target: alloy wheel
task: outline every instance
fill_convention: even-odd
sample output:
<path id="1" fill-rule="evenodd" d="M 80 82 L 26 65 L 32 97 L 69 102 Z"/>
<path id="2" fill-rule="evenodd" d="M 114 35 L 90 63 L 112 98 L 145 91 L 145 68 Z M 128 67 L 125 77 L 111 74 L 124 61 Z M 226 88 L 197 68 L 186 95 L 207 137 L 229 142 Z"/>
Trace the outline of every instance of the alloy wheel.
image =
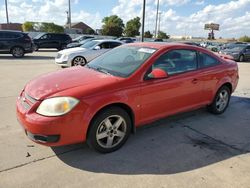
<path id="1" fill-rule="evenodd" d="M 127 127 L 126 120 L 125 122 L 124 118 L 118 115 L 112 115 L 103 120 L 99 125 L 97 129 L 96 136 L 97 142 L 101 147 L 106 148 L 112 148 L 118 145 L 123 140 L 126 135 Z"/>
<path id="2" fill-rule="evenodd" d="M 216 104 L 216 109 L 220 112 L 224 110 L 227 106 L 229 101 L 229 94 L 227 90 L 221 90 L 218 96 L 217 95 Z"/>
<path id="3" fill-rule="evenodd" d="M 82 57 L 77 57 L 75 58 L 74 58 L 73 62 L 73 66 L 80 66 L 78 65 L 83 66 L 87 63 L 86 62 L 85 59 Z"/>

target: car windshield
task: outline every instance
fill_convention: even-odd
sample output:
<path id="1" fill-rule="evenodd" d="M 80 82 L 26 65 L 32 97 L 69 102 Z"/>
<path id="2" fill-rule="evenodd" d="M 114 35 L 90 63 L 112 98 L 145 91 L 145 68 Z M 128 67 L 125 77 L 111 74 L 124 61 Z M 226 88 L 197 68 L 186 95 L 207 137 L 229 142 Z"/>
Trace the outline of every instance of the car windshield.
<path id="1" fill-rule="evenodd" d="M 89 41 L 87 42 L 80 46 L 80 47 L 90 49 L 94 47 L 95 45 L 99 43 L 99 41 Z"/>
<path id="2" fill-rule="evenodd" d="M 129 76 L 139 68 L 156 50 L 157 49 L 143 47 L 129 46 L 123 46 L 114 49 L 106 53 L 90 62 L 87 67 L 116 76 L 123 77 L 125 77 L 124 78 Z"/>
<path id="3" fill-rule="evenodd" d="M 94 40 L 91 38 L 89 39 L 87 39 L 80 41 L 81 46 L 82 45 L 88 42 Z"/>
<path id="4" fill-rule="evenodd" d="M 46 33 L 41 33 L 37 35 L 33 38 L 35 39 L 39 39 Z"/>

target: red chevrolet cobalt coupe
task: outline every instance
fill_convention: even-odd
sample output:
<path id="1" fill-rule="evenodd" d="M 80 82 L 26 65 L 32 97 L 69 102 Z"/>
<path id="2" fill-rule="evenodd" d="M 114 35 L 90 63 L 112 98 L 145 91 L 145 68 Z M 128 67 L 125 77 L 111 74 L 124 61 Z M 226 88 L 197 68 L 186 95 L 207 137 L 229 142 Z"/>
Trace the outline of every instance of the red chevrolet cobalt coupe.
<path id="1" fill-rule="evenodd" d="M 135 43 L 119 47 L 93 60 L 85 67 L 80 66 L 51 73 L 41 76 L 29 82 L 22 91 L 17 101 L 17 117 L 24 129 L 27 136 L 35 142 L 49 146 L 57 146 L 78 143 L 86 141 L 91 147 L 100 152 L 111 152 L 116 150 L 124 144 L 131 132 L 135 131 L 136 127 L 140 126 L 170 115 L 207 106 L 208 110 L 215 114 L 222 114 L 228 106 L 231 95 L 238 83 L 238 67 L 234 61 L 222 58 L 205 49 L 189 45 L 181 44 Z"/>

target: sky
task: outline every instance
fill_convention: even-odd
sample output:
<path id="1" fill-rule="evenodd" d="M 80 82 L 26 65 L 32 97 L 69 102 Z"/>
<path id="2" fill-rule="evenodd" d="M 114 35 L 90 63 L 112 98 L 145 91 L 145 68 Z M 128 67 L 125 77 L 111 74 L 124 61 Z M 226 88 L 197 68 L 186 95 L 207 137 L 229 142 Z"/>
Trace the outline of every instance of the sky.
<path id="1" fill-rule="evenodd" d="M 204 30 L 204 23 L 216 23 L 220 24 L 220 31 L 215 32 L 217 37 L 230 38 L 237 38 L 244 35 L 250 36 L 250 0 L 160 0 L 160 4 L 161 20 L 160 29 L 170 35 L 184 35 L 200 37 L 206 37 L 208 32 Z M 142 0 L 71 0 L 72 8 L 72 22 L 77 22 L 81 21 L 89 25 L 94 29 L 100 29 L 102 26 L 102 19 L 106 16 L 117 15 L 123 19 L 124 23 L 137 16 L 142 17 Z M 64 25 L 66 22 L 66 12 L 68 5 L 68 0 L 8 0 L 9 20 L 13 23 L 22 23 L 26 21 L 53 22 L 60 25 Z M 154 31 L 155 26 L 156 8 L 157 0 L 146 0 L 146 11 L 145 30 Z M 0 23 L 6 22 L 5 9 L 4 0 L 0 0 Z"/>

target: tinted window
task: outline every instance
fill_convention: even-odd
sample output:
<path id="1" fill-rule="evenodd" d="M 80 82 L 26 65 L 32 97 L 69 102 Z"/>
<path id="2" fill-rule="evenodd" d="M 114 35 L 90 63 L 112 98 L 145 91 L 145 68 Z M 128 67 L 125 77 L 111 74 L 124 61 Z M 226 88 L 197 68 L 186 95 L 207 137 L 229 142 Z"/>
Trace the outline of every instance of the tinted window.
<path id="1" fill-rule="evenodd" d="M 219 64 L 219 61 L 216 59 L 204 53 L 201 53 L 200 51 L 199 56 L 199 66 L 202 67 L 200 68 L 213 66 Z"/>
<path id="2" fill-rule="evenodd" d="M 44 35 L 40 38 L 43 39 L 50 39 L 51 37 L 51 35 L 47 34 Z"/>
<path id="3" fill-rule="evenodd" d="M 101 48 L 102 49 L 109 49 L 110 47 L 110 42 L 105 42 L 99 45 Z"/>
<path id="4" fill-rule="evenodd" d="M 22 33 L 16 33 L 12 32 L 14 33 L 10 32 L 1 32 L 0 34 L 0 38 L 5 39 L 15 39 L 19 38 L 23 36 Z"/>
<path id="5" fill-rule="evenodd" d="M 165 71 L 170 75 L 181 73 L 189 71 L 196 70 L 197 68 L 197 58 L 196 51 L 186 50 L 175 50 L 168 52 L 160 57 L 157 61 L 153 64 L 152 69 L 159 68 Z"/>
<path id="6" fill-rule="evenodd" d="M 0 32 L 0 39 L 3 39 L 4 37 L 4 33 L 2 32 Z"/>
<path id="7" fill-rule="evenodd" d="M 115 42 L 111 42 L 110 44 L 110 48 L 114 48 L 120 46 L 121 44 L 122 43 Z"/>

